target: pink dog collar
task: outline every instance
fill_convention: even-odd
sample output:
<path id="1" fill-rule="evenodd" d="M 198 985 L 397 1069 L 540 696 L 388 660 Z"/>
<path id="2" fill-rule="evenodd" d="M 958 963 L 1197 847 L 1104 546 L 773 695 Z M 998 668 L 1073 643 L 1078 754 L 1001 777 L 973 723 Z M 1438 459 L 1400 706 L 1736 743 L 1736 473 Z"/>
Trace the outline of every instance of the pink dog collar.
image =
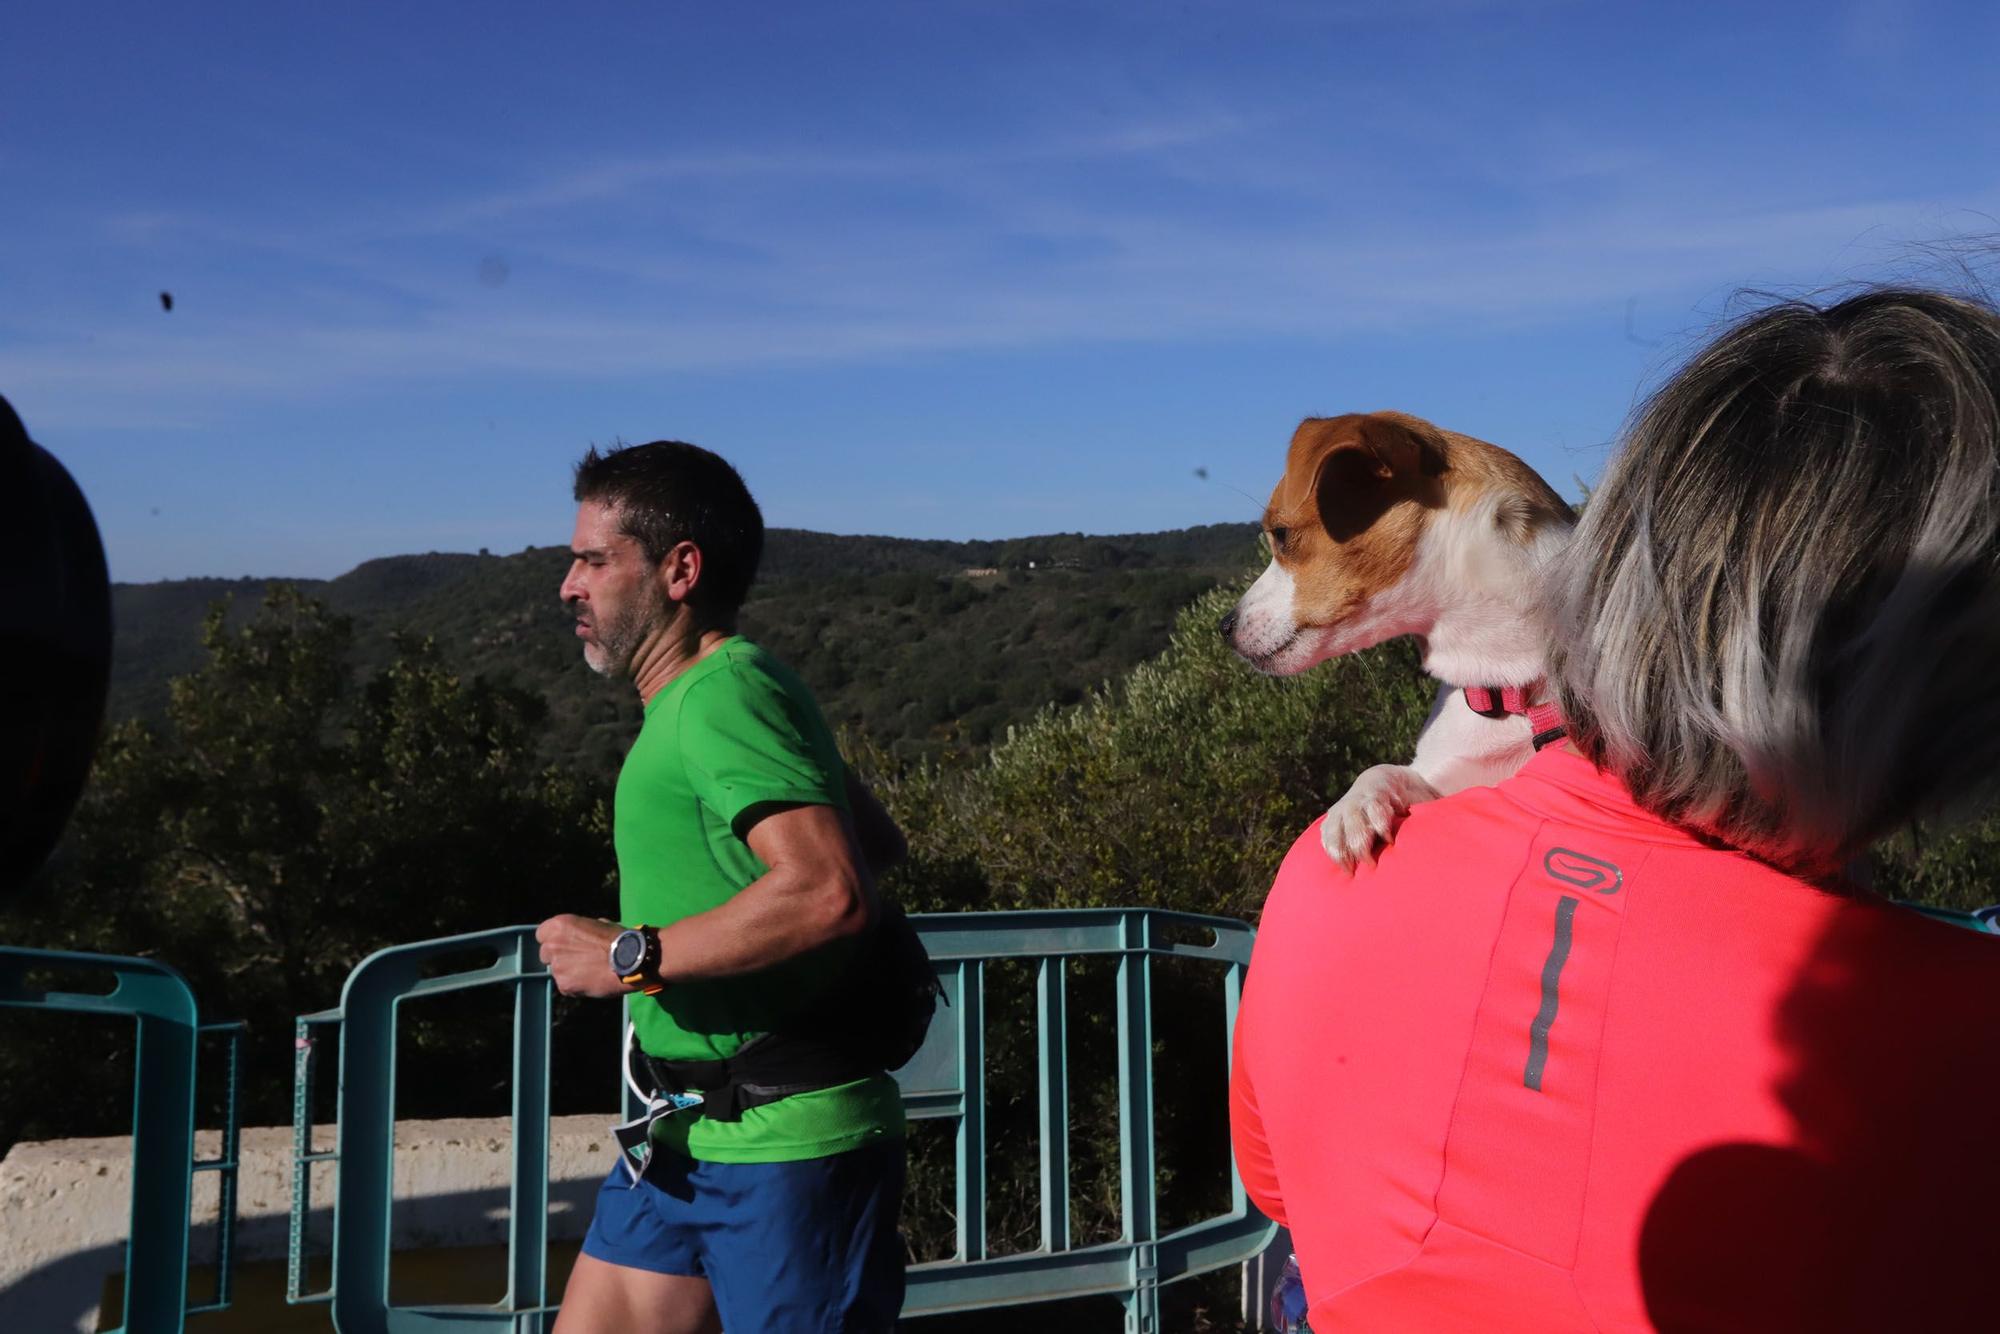
<path id="1" fill-rule="evenodd" d="M 1533 744 L 1536 751 L 1566 735 L 1567 729 L 1555 704 L 1551 702 L 1529 703 L 1530 695 L 1538 692 L 1546 684 L 1539 680 L 1524 686 L 1462 686 L 1463 695 L 1468 707 L 1482 716 L 1496 719 L 1512 715 L 1527 716 L 1533 731 Z"/>

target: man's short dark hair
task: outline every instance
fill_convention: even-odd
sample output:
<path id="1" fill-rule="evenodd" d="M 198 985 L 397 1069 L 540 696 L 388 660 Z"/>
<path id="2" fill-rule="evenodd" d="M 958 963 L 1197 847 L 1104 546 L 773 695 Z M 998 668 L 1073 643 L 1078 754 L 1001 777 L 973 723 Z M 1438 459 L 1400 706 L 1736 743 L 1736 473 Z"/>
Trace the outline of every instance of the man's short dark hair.
<path id="1" fill-rule="evenodd" d="M 718 454 L 686 442 L 663 440 L 600 452 L 593 446 L 575 467 L 574 500 L 602 503 L 615 509 L 622 532 L 639 543 L 647 560 L 656 565 L 681 541 L 692 542 L 702 554 L 702 572 L 694 600 L 705 610 L 733 615 L 748 595 L 760 561 L 765 531 L 761 512 L 737 471 Z"/>

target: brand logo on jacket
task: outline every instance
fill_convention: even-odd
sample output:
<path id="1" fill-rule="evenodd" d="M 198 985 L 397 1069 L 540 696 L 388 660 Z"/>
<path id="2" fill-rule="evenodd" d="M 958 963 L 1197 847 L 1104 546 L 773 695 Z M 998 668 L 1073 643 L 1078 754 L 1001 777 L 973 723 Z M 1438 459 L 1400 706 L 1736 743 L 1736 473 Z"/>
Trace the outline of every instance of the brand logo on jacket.
<path id="1" fill-rule="evenodd" d="M 1549 876 L 1560 882 L 1605 895 L 1618 893 L 1622 885 L 1622 871 L 1614 864 L 1567 848 L 1553 847 L 1544 856 L 1544 868 Z"/>

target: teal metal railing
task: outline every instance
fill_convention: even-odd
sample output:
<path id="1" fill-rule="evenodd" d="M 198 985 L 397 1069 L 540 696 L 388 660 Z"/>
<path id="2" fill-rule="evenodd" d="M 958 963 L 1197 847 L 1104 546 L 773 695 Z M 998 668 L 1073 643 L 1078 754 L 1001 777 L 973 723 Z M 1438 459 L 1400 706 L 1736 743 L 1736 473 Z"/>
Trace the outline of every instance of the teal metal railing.
<path id="1" fill-rule="evenodd" d="M 956 1251 L 949 1259 L 910 1267 L 906 1317 L 1093 1295 L 1119 1296 L 1132 1334 L 1158 1334 L 1160 1285 L 1244 1261 L 1265 1248 L 1276 1229 L 1253 1210 L 1232 1173 L 1230 1211 L 1164 1234 L 1158 1230 L 1153 1115 L 1153 960 L 1168 957 L 1213 961 L 1226 1022 L 1232 1030 L 1253 931 L 1239 921 L 1139 909 L 929 915 L 913 918 L 937 967 L 947 1000 L 918 1055 L 897 1074 L 909 1117 L 954 1122 Z M 397 1334 L 477 1327 L 543 1334 L 554 1310 L 545 1281 L 550 985 L 531 928 L 512 928 L 394 947 L 369 956 L 350 974 L 339 1008 L 299 1019 L 289 1296 L 296 1302 L 328 1301 L 339 1334 Z M 514 990 L 513 1172 L 507 1293 L 491 1306 L 393 1306 L 389 1295 L 396 1011 L 406 999 L 493 985 Z M 1032 961 L 1036 977 L 1042 1245 L 1027 1253 L 990 1255 L 986 1237 L 985 994 L 987 965 L 1003 958 Z M 1069 1235 L 1068 961 L 1091 956 L 1116 960 L 1121 1230 L 1116 1241 L 1076 1246 Z M 326 1289 L 307 1290 L 304 1249 L 311 1166 L 320 1160 L 336 1162 L 331 1277 Z M 320 1151 L 309 1138 L 317 1050 L 337 1030 L 340 1074 L 335 1148 Z M 492 961 L 431 977 L 425 969 L 488 950 Z"/>
<path id="2" fill-rule="evenodd" d="M 1254 932 L 1241 921 L 1141 909 L 1090 909 L 937 915 L 915 918 L 952 1005 L 941 1011 L 922 1051 L 897 1075 L 911 1119 L 941 1117 L 956 1120 L 956 1254 L 947 1260 L 911 1266 L 904 1314 L 917 1316 L 1090 1295 L 1117 1295 L 1125 1304 L 1127 1330 L 1151 1334 L 1159 1329 L 1158 1289 L 1166 1282 L 1249 1260 L 1268 1243 L 1276 1228 L 1253 1211 L 1232 1172 L 1230 1212 L 1165 1234 L 1159 1231 L 1153 1111 L 1153 960 L 1164 956 L 1208 960 L 1223 965 L 1216 986 L 1231 1031 Z M 1030 960 L 1035 967 L 1041 1245 L 1031 1252 L 988 1255 L 985 1228 L 987 1173 L 984 1138 L 985 977 L 988 963 L 1003 959 Z M 1121 1235 L 1117 1241 L 1076 1247 L 1069 1235 L 1068 964 L 1090 956 L 1116 959 Z"/>
<path id="3" fill-rule="evenodd" d="M 156 960 L 0 947 L 0 1006 L 130 1018 L 136 1023 L 131 1210 L 123 1285 L 124 1323 L 110 1334 L 176 1334 L 187 1314 L 225 1308 L 231 1299 L 239 1144 L 238 1100 L 241 1023 L 200 1024 L 193 993 L 180 973 Z M 214 1171 L 219 1175 L 216 1292 L 207 1303 L 188 1305 L 188 1272 L 192 1179 L 196 1171 Z M 206 1160 L 195 1159 L 197 1072 L 201 1036 L 214 1033 L 226 1043 L 224 1122 L 221 1156 Z M 100 981 L 107 983 L 105 990 L 62 990 L 50 984 Z"/>
<path id="4" fill-rule="evenodd" d="M 339 1334 L 380 1334 L 500 1326 L 524 1334 L 542 1334 L 555 1308 L 546 1298 L 549 1039 L 552 984 L 540 961 L 533 927 L 519 927 L 391 947 L 366 957 L 349 975 L 339 1009 L 303 1016 L 297 1022 L 295 1080 L 295 1161 L 288 1264 L 288 1299 L 295 1303 L 328 1302 Z M 389 1298 L 396 1014 L 402 1001 L 489 986 L 510 986 L 514 994 L 512 1157 L 507 1291 L 490 1307 L 395 1307 Z M 307 1290 L 305 1246 L 312 1163 L 336 1163 L 331 1278 L 324 1290 Z M 335 1149 L 318 1152 L 310 1142 L 317 1045 L 338 1032 L 339 1080 Z M 492 962 L 427 978 L 423 972 L 439 959 L 490 950 Z"/>

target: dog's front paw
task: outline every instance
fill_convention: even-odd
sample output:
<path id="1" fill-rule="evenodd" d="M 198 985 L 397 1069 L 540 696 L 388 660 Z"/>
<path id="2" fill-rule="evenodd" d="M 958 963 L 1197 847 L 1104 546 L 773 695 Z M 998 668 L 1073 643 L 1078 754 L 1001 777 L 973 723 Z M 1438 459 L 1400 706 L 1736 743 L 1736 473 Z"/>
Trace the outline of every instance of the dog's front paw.
<path id="1" fill-rule="evenodd" d="M 1441 794 L 1411 767 L 1381 764 L 1362 772 L 1345 796 L 1329 810 L 1321 826 L 1324 851 L 1350 873 L 1361 862 L 1374 862 L 1377 845 L 1389 842 L 1400 819 L 1417 802 L 1435 799 Z"/>

